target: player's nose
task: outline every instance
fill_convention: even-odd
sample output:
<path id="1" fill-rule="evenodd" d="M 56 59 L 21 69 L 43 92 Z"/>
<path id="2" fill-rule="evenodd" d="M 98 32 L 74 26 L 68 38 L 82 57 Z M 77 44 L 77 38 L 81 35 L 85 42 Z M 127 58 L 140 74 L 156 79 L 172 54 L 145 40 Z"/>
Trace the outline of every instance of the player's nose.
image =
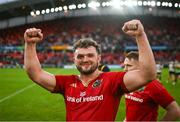
<path id="1" fill-rule="evenodd" d="M 88 61 L 89 60 L 88 56 L 84 56 L 83 61 L 84 62 Z"/>

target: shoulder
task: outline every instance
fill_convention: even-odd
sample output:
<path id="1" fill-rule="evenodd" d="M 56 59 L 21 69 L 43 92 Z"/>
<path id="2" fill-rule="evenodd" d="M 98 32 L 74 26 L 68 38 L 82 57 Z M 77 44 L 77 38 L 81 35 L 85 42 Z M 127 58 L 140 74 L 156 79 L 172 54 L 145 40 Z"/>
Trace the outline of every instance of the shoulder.
<path id="1" fill-rule="evenodd" d="M 126 72 L 104 72 L 103 75 L 104 77 L 108 77 L 106 76 L 110 77 L 123 76 L 124 76 Z"/>
<path id="2" fill-rule="evenodd" d="M 112 83 L 116 83 L 114 82 L 118 83 L 118 81 L 123 81 L 124 77 L 124 76 L 126 72 L 106 72 L 102 73 L 102 76 L 101 76 L 105 81 L 105 79 L 110 81 Z"/>
<path id="3" fill-rule="evenodd" d="M 55 75 L 56 81 L 62 80 L 61 81 L 63 80 L 66 81 L 75 79 L 79 76 L 75 75 Z"/>
<path id="4" fill-rule="evenodd" d="M 146 90 L 152 91 L 150 92 L 153 93 L 158 93 L 159 94 L 164 92 L 165 91 L 166 91 L 165 87 L 161 84 L 161 82 L 157 80 L 154 80 L 146 86 Z"/>
<path id="5" fill-rule="evenodd" d="M 153 87 L 160 86 L 164 86 L 159 82 L 161 81 L 155 80 L 154 80 L 147 84 L 147 87 Z"/>

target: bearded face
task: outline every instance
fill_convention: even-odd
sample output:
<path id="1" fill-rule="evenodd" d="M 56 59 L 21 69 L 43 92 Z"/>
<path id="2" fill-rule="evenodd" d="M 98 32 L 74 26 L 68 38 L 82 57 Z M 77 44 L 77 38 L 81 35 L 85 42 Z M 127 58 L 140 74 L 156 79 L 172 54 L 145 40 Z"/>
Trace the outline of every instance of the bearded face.
<path id="1" fill-rule="evenodd" d="M 82 62 L 78 65 L 76 65 L 76 66 L 80 73 L 85 74 L 85 75 L 92 74 L 95 70 L 96 72 L 96 70 L 98 67 L 98 62 L 94 62 L 88 61 L 90 62 Z"/>
<path id="2" fill-rule="evenodd" d="M 75 63 L 77 68 L 81 74 L 85 74 L 86 75 L 91 74 L 97 70 L 98 68 L 98 67 L 100 60 L 100 55 L 97 54 L 99 53 L 97 53 L 95 48 L 91 46 L 92 47 L 84 48 L 80 48 L 76 49 L 75 54 L 75 58 L 74 56 Z"/>

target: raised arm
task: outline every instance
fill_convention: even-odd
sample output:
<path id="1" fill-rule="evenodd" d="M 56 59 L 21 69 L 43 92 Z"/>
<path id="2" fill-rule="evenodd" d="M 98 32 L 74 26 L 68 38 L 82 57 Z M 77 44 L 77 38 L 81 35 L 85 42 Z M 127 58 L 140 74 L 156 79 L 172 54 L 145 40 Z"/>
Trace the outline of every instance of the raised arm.
<path id="1" fill-rule="evenodd" d="M 43 70 L 42 69 L 39 61 L 37 56 L 36 49 L 36 43 L 42 40 L 43 39 L 43 35 L 40 29 L 32 28 L 28 29 L 27 29 L 24 34 L 25 44 L 25 48 L 24 59 L 25 69 L 29 77 L 35 82 L 46 89 L 50 91 L 53 91 L 55 87 L 55 77 L 54 75 L 47 72 Z"/>
<path id="2" fill-rule="evenodd" d="M 126 34 L 135 38 L 137 43 L 139 55 L 139 59 L 140 65 L 139 70 L 130 71 L 125 74 L 124 78 L 124 82 L 126 86 L 126 87 L 129 91 L 133 91 L 145 85 L 149 82 L 155 79 L 156 77 L 156 67 L 154 57 L 149 43 L 145 32 L 143 26 L 139 20 L 131 20 L 133 21 L 126 22 L 123 27 L 122 29 Z"/>

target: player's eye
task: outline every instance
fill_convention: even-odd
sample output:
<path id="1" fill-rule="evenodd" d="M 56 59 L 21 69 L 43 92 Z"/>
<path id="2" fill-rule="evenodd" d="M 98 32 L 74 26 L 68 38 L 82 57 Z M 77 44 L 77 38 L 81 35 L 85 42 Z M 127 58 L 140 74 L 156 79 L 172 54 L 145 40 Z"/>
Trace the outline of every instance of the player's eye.
<path id="1" fill-rule="evenodd" d="M 85 56 L 80 54 L 78 56 L 77 54 L 77 59 L 81 59 Z"/>
<path id="2" fill-rule="evenodd" d="M 94 57 L 94 54 L 91 53 L 86 55 L 90 58 Z"/>

